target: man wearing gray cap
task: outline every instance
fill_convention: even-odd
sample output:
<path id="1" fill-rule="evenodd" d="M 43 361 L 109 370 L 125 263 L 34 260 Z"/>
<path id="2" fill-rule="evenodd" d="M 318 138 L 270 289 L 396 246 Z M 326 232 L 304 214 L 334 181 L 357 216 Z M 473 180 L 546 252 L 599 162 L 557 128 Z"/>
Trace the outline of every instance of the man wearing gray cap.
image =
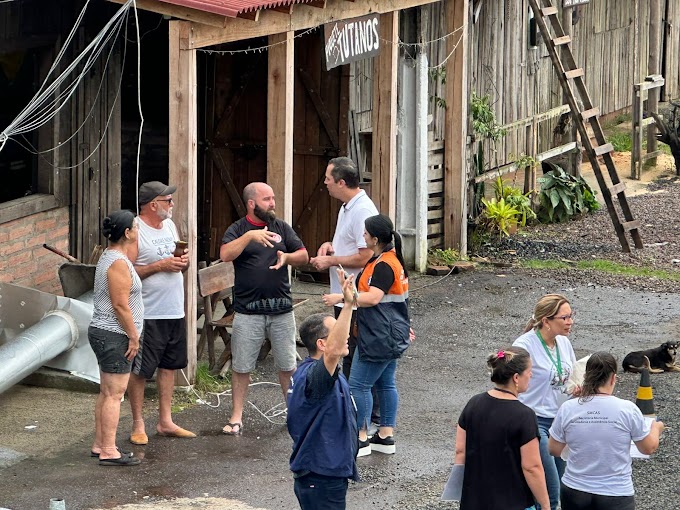
<path id="1" fill-rule="evenodd" d="M 140 348 L 134 361 L 128 387 L 128 391 L 133 417 L 133 427 L 130 440 L 133 444 L 144 445 L 148 443 L 142 411 L 143 406 L 145 381 L 153 376 L 154 372 L 158 369 L 156 377 L 159 399 L 159 419 L 156 427 L 157 435 L 185 438 L 197 437 L 193 433 L 180 427 L 173 422 L 171 414 L 172 397 L 174 388 L 174 371 L 187 367 L 187 347 L 184 305 L 183 271 L 187 268 L 189 260 L 186 249 L 180 257 L 173 254 L 180 236 L 172 218 L 173 202 L 172 195 L 176 190 L 176 186 L 168 186 L 158 181 L 151 181 L 140 185 L 138 198 L 140 209 L 138 220 L 138 255 L 134 264 L 137 272 L 142 281 L 142 297 L 145 309 L 144 326 Z"/>

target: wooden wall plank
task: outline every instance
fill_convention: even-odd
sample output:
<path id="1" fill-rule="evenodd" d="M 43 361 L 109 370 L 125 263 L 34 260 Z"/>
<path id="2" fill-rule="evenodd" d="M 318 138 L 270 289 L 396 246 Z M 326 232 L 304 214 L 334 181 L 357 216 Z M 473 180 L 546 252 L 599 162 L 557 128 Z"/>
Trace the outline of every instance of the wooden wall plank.
<path id="1" fill-rule="evenodd" d="M 278 214 L 290 225 L 293 221 L 293 125 L 294 97 L 294 32 L 289 32 L 269 36 L 268 64 L 267 115 L 267 181 L 274 191 L 276 198 Z"/>
<path id="2" fill-rule="evenodd" d="M 396 216 L 396 175 L 397 95 L 399 22 L 399 12 L 391 12 L 381 15 L 379 29 L 382 47 L 378 56 L 374 57 L 373 90 L 373 107 L 372 111 L 373 131 L 372 166 L 372 198 L 380 212 L 387 215 L 395 222 Z"/>
<path id="3" fill-rule="evenodd" d="M 176 201 L 173 218 L 178 228 L 180 236 L 189 243 L 190 266 L 185 272 L 185 314 L 186 320 L 188 365 L 185 371 L 186 379 L 177 371 L 176 382 L 181 385 L 194 384 L 197 365 L 197 344 L 196 332 L 197 298 L 197 176 L 197 74 L 195 50 L 181 50 L 181 40 L 188 38 L 191 28 L 190 23 L 183 21 L 169 21 L 169 182 L 178 187 L 174 197 Z"/>

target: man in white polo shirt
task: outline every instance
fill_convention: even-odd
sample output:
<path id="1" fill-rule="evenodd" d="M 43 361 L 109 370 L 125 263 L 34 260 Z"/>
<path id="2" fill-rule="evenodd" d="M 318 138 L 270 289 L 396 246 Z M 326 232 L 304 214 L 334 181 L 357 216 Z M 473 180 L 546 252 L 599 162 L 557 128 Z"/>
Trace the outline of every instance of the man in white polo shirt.
<path id="1" fill-rule="evenodd" d="M 324 182 L 331 196 L 344 202 L 339 212 L 333 241 L 323 243 L 318 250 L 317 255 L 309 261 L 317 270 L 329 269 L 331 286 L 330 293 L 342 293 L 338 279 L 333 277 L 337 266 L 341 265 L 346 272 L 356 276 L 364 267 L 373 254 L 372 250 L 367 247 L 363 236 L 365 219 L 378 214 L 378 210 L 365 191 L 359 188 L 359 172 L 354 162 L 345 156 L 331 159 L 326 170 Z M 355 331 L 350 331 L 349 344 L 349 354 L 343 358 L 343 374 L 349 379 L 352 359 L 356 346 Z M 334 307 L 336 319 L 343 307 L 342 303 Z M 356 319 L 356 310 L 353 310 L 352 325 Z"/>

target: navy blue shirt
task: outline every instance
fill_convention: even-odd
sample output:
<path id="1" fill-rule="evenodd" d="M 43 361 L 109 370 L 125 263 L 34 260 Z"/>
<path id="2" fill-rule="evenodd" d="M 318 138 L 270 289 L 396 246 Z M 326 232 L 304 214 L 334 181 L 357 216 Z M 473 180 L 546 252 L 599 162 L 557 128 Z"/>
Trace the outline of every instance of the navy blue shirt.
<path id="1" fill-rule="evenodd" d="M 356 458 L 358 450 L 358 434 L 356 418 L 356 409 L 349 390 L 347 380 L 338 367 L 333 375 L 329 374 L 322 359 L 308 357 L 301 364 L 291 378 L 291 385 L 288 392 L 288 409 L 287 426 L 293 441 L 293 450 L 290 460 L 290 467 L 296 476 L 303 476 L 311 472 L 326 476 L 359 479 Z"/>

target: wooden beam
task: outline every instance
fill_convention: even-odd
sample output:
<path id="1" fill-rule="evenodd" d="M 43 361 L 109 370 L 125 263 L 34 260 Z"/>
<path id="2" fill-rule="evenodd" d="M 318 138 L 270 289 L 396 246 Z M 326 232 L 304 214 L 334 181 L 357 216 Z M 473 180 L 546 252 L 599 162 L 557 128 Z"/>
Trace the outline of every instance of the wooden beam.
<path id="1" fill-rule="evenodd" d="M 446 64 L 445 100 L 446 104 L 445 120 L 444 197 L 444 247 L 459 249 L 461 254 L 465 254 L 467 249 L 467 176 L 466 153 L 468 98 L 467 90 L 468 78 L 468 22 L 469 0 L 444 0 L 446 34 L 460 29 L 455 35 L 447 39 L 446 56 L 455 50 Z"/>
<path id="2" fill-rule="evenodd" d="M 372 154 L 372 198 L 380 212 L 389 216 L 394 222 L 396 218 L 396 159 L 398 59 L 399 13 L 395 11 L 381 15 L 379 25 L 380 51 L 373 61 Z"/>
<path id="3" fill-rule="evenodd" d="M 327 0 L 326 8 L 322 9 L 308 4 L 296 4 L 295 9 L 291 15 L 287 15 L 268 9 L 262 10 L 258 23 L 236 18 L 227 18 L 223 29 L 197 24 L 193 28 L 192 35 L 188 48 L 200 48 L 230 42 L 282 33 L 288 31 L 304 30 L 337 20 L 352 18 L 372 13 L 386 13 L 432 3 L 440 0 L 364 0 L 360 2 L 349 2 L 345 0 Z"/>
<path id="4" fill-rule="evenodd" d="M 238 18 L 247 19 L 251 21 L 259 21 L 260 9 L 257 10 L 239 13 L 237 16 Z"/>
<path id="5" fill-rule="evenodd" d="M 290 31 L 284 33 L 269 36 L 269 45 L 274 45 L 269 48 L 268 55 L 267 121 L 267 182 L 274 190 L 279 214 L 287 223 L 292 224 L 293 180 L 293 134 L 294 78 L 294 32 Z"/>
<path id="6" fill-rule="evenodd" d="M 137 8 L 165 15 L 199 24 L 198 26 L 209 26 L 217 28 L 224 28 L 227 17 L 220 15 L 199 10 L 174 5 L 161 2 L 157 0 L 136 0 Z M 111 2 L 119 4 L 125 4 L 128 0 L 108 0 Z"/>
<path id="7" fill-rule="evenodd" d="M 178 187 L 174 197 L 176 204 L 173 218 L 178 228 L 180 237 L 189 243 L 189 266 L 184 275 L 185 291 L 185 311 L 187 334 L 188 365 L 185 372 L 187 379 L 178 370 L 175 382 L 180 385 L 194 384 L 197 365 L 197 344 L 196 331 L 197 309 L 197 184 L 198 177 L 197 166 L 197 67 L 195 50 L 180 50 L 181 40 L 186 38 L 191 30 L 191 23 L 184 21 L 169 21 L 169 182 Z"/>

